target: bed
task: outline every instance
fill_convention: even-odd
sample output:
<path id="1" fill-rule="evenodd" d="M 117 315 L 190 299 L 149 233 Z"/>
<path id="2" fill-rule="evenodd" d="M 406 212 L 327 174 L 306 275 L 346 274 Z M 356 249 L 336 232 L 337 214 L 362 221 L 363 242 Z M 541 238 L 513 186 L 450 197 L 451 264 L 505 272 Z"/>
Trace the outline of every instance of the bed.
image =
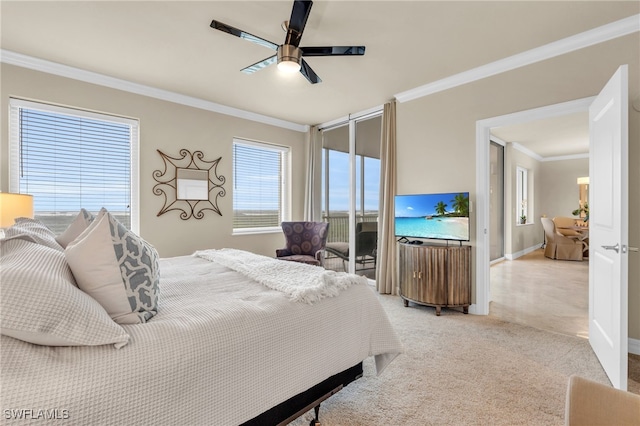
<path id="1" fill-rule="evenodd" d="M 46 419 L 66 419 L 75 424 L 191 424 L 196 425 L 285 424 L 362 375 L 362 360 L 374 356 L 378 375 L 403 349 L 372 288 L 363 280 L 352 278 L 348 284 L 339 283 L 347 275 L 328 271 L 330 284 L 320 293 L 303 283 L 322 268 L 296 264 L 294 272 L 305 290 L 284 290 L 263 277 L 282 276 L 278 264 L 293 264 L 234 250 L 207 250 L 190 255 L 157 260 L 160 273 L 156 311 L 146 322 L 131 324 L 83 324 L 99 310 L 78 287 L 62 285 L 51 290 L 43 276 L 25 272 L 24 264 L 38 270 L 58 263 L 42 261 L 45 255 L 60 258 L 51 242 L 14 236 L 2 242 L 2 311 L 2 331 L 0 351 L 1 408 L 4 421 L 20 418 L 36 422 Z M 16 333 L 16 317 L 45 315 L 41 311 L 49 312 L 45 317 L 58 316 L 69 322 L 74 341 L 66 346 L 50 341 L 50 324 L 39 328 L 37 338 L 23 329 Z M 83 308 L 62 309 L 57 305 L 75 297 L 83 298 Z M 70 292 L 59 299 L 49 293 L 60 288 Z M 234 265 L 224 262 L 244 257 L 247 262 Z M 90 340 L 108 334 L 108 344 Z M 33 300 L 38 292 L 46 294 L 44 302 Z M 37 344 L 24 340 L 45 339 Z M 24 306 L 14 306 L 22 298 Z M 17 263 L 21 272 L 14 274 Z M 62 266 L 65 278 L 70 278 Z"/>

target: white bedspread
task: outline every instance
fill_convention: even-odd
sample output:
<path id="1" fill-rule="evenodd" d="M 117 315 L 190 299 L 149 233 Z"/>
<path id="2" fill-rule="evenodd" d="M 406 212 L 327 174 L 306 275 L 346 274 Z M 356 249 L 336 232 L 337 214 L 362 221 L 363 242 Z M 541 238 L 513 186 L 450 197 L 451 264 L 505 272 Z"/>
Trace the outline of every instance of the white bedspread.
<path id="1" fill-rule="evenodd" d="M 249 278 L 262 284 L 272 289 L 280 291 L 286 294 L 293 300 L 311 304 L 316 302 L 326 297 L 334 297 L 344 290 L 352 285 L 366 285 L 368 281 L 366 277 L 350 274 L 341 273 L 319 267 L 310 268 L 307 264 L 280 260 L 237 249 L 226 248 L 197 251 L 194 255 L 220 264 L 238 272 Z M 305 280 L 300 280 L 301 273 L 305 275 Z"/>
<path id="2" fill-rule="evenodd" d="M 378 374 L 403 349 L 372 289 L 365 285 L 353 285 L 343 290 L 338 297 L 328 297 L 311 305 L 290 300 L 286 294 L 268 288 L 216 263 L 192 256 L 161 259 L 160 310 L 148 324 L 124 325 L 131 338 L 129 344 L 118 350 L 111 345 L 95 347 L 53 347 L 39 346 L 2 336 L 0 352 L 0 417 L 7 423 L 6 410 L 41 410 L 67 417 L 64 424 L 103 425 L 151 424 L 156 425 L 237 425 L 323 380 L 358 363 L 369 356 L 375 356 Z"/>

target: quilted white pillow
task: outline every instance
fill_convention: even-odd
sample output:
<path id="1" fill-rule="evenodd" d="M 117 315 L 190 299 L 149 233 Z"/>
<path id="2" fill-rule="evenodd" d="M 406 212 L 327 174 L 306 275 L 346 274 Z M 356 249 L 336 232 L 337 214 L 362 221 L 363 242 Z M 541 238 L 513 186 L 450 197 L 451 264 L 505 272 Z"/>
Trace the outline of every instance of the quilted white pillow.
<path id="1" fill-rule="evenodd" d="M 35 344 L 53 346 L 73 346 L 113 344 L 117 349 L 127 344 L 129 337 L 122 327 L 115 323 L 100 304 L 76 287 L 73 277 L 62 251 L 30 241 L 28 236 L 18 236 L 1 242 L 0 273 L 0 287 L 2 296 L 0 300 L 0 314 L 1 334 Z"/>
<path id="2" fill-rule="evenodd" d="M 37 243 L 54 249 L 60 251 L 64 250 L 56 240 L 56 235 L 41 222 L 35 219 L 21 217 L 23 218 L 15 218 L 15 224 L 8 228 L 5 232 L 5 238 L 9 239 L 19 236 L 28 236 L 27 238 Z"/>
<path id="3" fill-rule="evenodd" d="M 159 272 L 158 254 L 151 245 L 125 227 L 113 216 L 103 209 L 87 229 L 66 247 L 65 255 L 79 287 L 99 302 L 116 322 L 122 324 L 144 323 L 153 317 L 157 311 Z"/>
<path id="4" fill-rule="evenodd" d="M 59 244 L 62 248 L 66 248 L 66 246 L 78 237 L 84 230 L 88 228 L 95 218 L 93 214 L 82 208 L 76 217 L 63 233 L 57 236 L 55 239 Z"/>

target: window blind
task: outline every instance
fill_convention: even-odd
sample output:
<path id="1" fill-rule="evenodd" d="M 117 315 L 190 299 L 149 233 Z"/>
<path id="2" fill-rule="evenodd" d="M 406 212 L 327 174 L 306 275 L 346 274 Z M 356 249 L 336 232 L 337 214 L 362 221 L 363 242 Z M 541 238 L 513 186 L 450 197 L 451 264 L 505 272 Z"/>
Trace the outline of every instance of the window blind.
<path id="1" fill-rule="evenodd" d="M 279 228 L 287 210 L 286 204 L 288 188 L 287 176 L 289 148 L 255 142 L 234 140 L 233 147 L 233 205 L 234 215 L 233 222 L 234 230 L 242 229 L 246 230 Z"/>
<path id="2" fill-rule="evenodd" d="M 126 226 L 132 229 L 132 209 L 133 187 L 132 158 L 137 147 L 137 122 L 134 120 L 55 106 L 12 99 L 10 105 L 11 123 L 11 166 L 10 175 L 12 192 L 26 193 L 34 196 L 34 212 L 36 217 L 57 233 L 64 231 L 82 207 L 96 214 L 103 206 Z"/>

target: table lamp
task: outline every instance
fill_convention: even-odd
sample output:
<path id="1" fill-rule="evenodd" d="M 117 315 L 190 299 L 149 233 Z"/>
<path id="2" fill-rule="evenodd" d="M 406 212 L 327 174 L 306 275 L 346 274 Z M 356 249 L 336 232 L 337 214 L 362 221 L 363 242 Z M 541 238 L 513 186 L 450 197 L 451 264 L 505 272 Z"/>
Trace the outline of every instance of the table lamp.
<path id="1" fill-rule="evenodd" d="M 10 193 L 4 193 L 0 192 L 0 238 L 4 238 L 4 229 L 10 227 L 15 223 L 15 219 L 19 217 L 24 217 L 33 218 L 34 214 L 33 201 L 33 195 Z"/>

